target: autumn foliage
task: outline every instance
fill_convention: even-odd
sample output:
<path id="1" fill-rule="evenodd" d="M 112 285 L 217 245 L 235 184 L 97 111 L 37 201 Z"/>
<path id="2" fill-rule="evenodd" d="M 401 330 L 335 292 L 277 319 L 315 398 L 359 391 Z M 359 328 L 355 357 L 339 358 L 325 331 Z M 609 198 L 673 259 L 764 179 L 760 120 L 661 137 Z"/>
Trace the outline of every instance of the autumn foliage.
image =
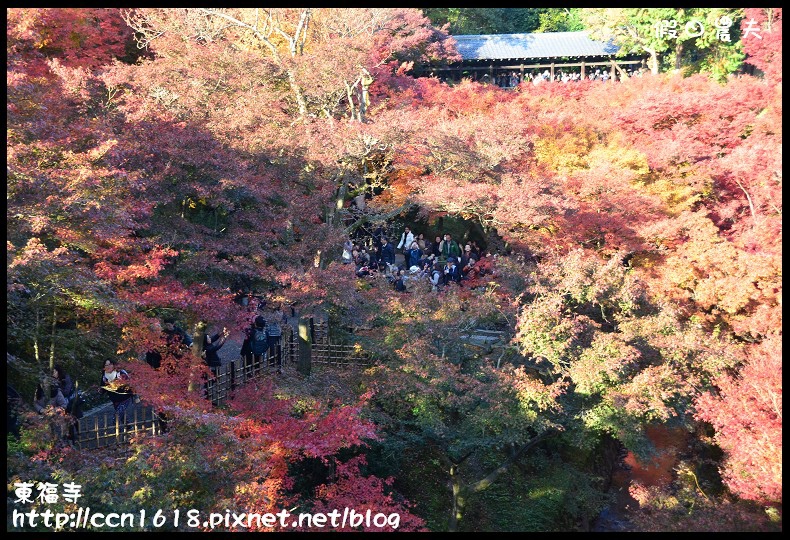
<path id="1" fill-rule="evenodd" d="M 458 61 L 453 39 L 413 8 L 201 8 L 79 9 L 11 8 L 7 13 L 7 327 L 14 382 L 31 395 L 39 372 L 57 359 L 81 380 L 93 381 L 103 358 L 116 357 L 126 363 L 145 402 L 173 416 L 173 430 L 161 438 L 138 441 L 128 462 L 104 468 L 98 458 L 59 449 L 78 475 L 93 468 L 128 501 L 265 511 L 296 504 L 319 511 L 345 506 L 400 513 L 402 530 L 474 528 L 472 516 L 491 518 L 491 486 L 512 474 L 563 528 L 577 527 L 602 509 L 603 490 L 590 463 L 612 441 L 649 460 L 648 425 L 682 426 L 696 433 L 709 426 L 722 457 L 714 466 L 728 492 L 713 495 L 699 524 L 744 500 L 781 508 L 782 168 L 781 9 L 746 8 L 741 27 L 754 18 L 764 38 L 741 43 L 746 61 L 761 72 L 718 82 L 705 75 L 659 74 L 604 84 L 594 81 L 519 86 L 509 91 L 467 79 L 453 83 L 413 75 L 413 66 Z M 351 387 L 359 395 L 342 403 L 294 394 L 272 382 L 240 390 L 228 410 L 214 410 L 194 389 L 209 373 L 197 355 L 167 349 L 162 322 L 176 319 L 188 329 L 228 326 L 238 337 L 251 313 L 238 299 L 253 292 L 307 313 L 323 313 L 379 362 Z M 382 279 L 359 280 L 338 258 L 349 227 L 351 198 L 366 195 L 368 220 L 397 220 L 416 215 L 418 227 L 435 227 L 439 215 L 472 221 L 503 245 L 495 275 L 435 294 L 428 289 L 399 297 Z M 683 506 L 660 488 L 633 486 L 643 508 Z M 471 334 L 481 328 L 505 335 L 496 353 L 470 345 Z M 47 451 L 35 448 L 35 466 L 53 476 L 64 472 Z M 140 360 L 153 348 L 164 353 L 158 373 Z M 427 468 L 435 476 L 429 490 L 413 480 Z"/>

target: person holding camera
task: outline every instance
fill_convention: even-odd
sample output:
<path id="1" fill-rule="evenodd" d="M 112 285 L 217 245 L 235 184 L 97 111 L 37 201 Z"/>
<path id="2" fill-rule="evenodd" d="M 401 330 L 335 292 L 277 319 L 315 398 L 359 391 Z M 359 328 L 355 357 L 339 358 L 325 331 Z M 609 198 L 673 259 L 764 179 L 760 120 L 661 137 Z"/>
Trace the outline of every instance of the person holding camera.
<path id="1" fill-rule="evenodd" d="M 227 328 L 223 328 L 222 334 L 217 333 L 212 336 L 208 333 L 204 334 L 202 358 L 203 357 L 209 367 L 213 370 L 221 366 L 222 363 L 219 357 L 218 352 L 225 343 L 230 334 Z"/>

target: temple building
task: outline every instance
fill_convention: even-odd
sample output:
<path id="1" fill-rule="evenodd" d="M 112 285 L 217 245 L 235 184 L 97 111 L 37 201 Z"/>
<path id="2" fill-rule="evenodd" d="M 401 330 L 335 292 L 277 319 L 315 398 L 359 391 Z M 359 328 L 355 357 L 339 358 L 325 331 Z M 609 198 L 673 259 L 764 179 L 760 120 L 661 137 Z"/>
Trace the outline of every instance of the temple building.
<path id="1" fill-rule="evenodd" d="M 646 56 L 636 54 L 615 59 L 619 47 L 610 42 L 592 40 L 586 31 L 570 32 L 470 35 L 451 36 L 456 40 L 458 51 L 462 57 L 462 61 L 445 66 L 427 68 L 419 74 L 435 76 L 449 82 L 469 78 L 473 80 L 495 82 L 500 81 L 506 76 L 508 81 L 524 82 L 547 72 L 551 80 L 558 80 L 559 74 L 573 74 L 580 79 L 589 78 L 590 74 L 606 72 L 612 81 L 623 78 L 646 66 Z"/>

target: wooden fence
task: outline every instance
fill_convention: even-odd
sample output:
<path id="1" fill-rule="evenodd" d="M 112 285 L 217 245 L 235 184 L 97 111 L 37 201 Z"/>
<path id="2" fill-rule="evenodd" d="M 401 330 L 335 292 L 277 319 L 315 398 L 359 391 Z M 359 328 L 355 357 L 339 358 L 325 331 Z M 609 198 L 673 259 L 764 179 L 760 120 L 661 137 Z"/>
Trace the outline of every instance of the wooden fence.
<path id="1" fill-rule="evenodd" d="M 72 439 L 78 448 L 98 448 L 131 441 L 132 437 L 142 433 L 157 435 L 166 430 L 166 421 L 150 406 L 135 404 L 127 409 L 124 415 L 118 416 L 113 411 L 81 418 L 72 429 Z M 206 381 L 203 391 L 214 406 L 221 406 L 232 396 L 233 390 L 249 381 L 260 378 L 279 368 L 283 369 L 298 362 L 298 347 L 297 336 L 290 326 L 284 325 L 281 345 L 276 348 L 275 354 L 271 359 L 267 353 L 246 367 L 242 358 L 212 369 L 213 377 Z M 327 325 L 324 321 L 311 324 L 312 343 L 311 348 L 311 363 L 337 367 L 346 367 L 372 365 L 373 361 L 358 345 L 331 343 Z"/>
<path id="2" fill-rule="evenodd" d="M 326 365 L 338 367 L 368 366 L 374 363 L 369 354 L 364 351 L 359 345 L 332 343 L 329 334 L 327 322 L 314 322 L 311 326 L 312 341 L 311 348 L 311 364 Z M 284 360 L 295 365 L 298 361 L 298 346 L 296 334 L 289 326 L 283 334 L 283 350 Z"/>
<path id="3" fill-rule="evenodd" d="M 245 366 L 244 360 L 241 356 L 238 360 L 232 361 L 217 368 L 211 368 L 214 377 L 207 382 L 204 391 L 214 406 L 219 406 L 224 404 L 232 394 L 233 390 L 249 381 L 263 377 L 264 375 L 284 366 L 280 366 L 280 361 L 285 359 L 282 353 L 282 345 L 276 347 L 275 355 L 270 357 L 267 351 L 257 362 L 253 357 L 253 361 L 249 366 Z"/>
<path id="4" fill-rule="evenodd" d="M 80 418 L 71 429 L 71 436 L 76 446 L 81 449 L 90 449 L 130 442 L 133 437 L 142 434 L 159 435 L 166 427 L 166 421 L 150 407 L 133 404 L 120 416 L 112 412 Z"/>
<path id="5" fill-rule="evenodd" d="M 97 448 L 115 444 L 129 442 L 133 436 L 142 433 L 156 435 L 166 429 L 166 421 L 152 407 L 133 404 L 121 415 L 116 415 L 114 411 L 81 418 L 77 421 L 70 434 L 77 448 Z M 207 381 L 202 390 L 214 407 L 224 404 L 232 394 L 233 390 L 251 380 L 262 377 L 266 373 L 275 369 L 277 356 L 282 357 L 281 348 L 278 347 L 276 356 L 270 360 L 268 353 L 261 356 L 261 359 L 246 366 L 242 358 L 212 369 L 214 376 Z"/>

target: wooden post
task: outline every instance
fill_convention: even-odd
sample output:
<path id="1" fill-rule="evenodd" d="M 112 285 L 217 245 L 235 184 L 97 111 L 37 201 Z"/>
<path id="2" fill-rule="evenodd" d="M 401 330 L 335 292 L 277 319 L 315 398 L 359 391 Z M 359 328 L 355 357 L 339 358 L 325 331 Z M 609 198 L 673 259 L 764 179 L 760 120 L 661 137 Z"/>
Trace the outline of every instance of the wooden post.
<path id="1" fill-rule="evenodd" d="M 614 59 L 611 60 L 610 78 L 612 83 L 614 83 L 616 79 L 616 71 L 615 73 L 616 65 Z"/>
<path id="2" fill-rule="evenodd" d="M 555 71 L 554 73 L 555 64 L 552 60 L 552 62 L 550 66 L 550 78 L 552 82 L 554 81 L 554 77 Z"/>
<path id="3" fill-rule="evenodd" d="M 207 329 L 207 324 L 203 321 L 199 321 L 195 326 L 193 330 L 193 334 L 194 338 L 191 348 L 191 353 L 200 359 L 203 349 L 204 336 Z M 196 390 L 198 386 L 196 382 L 191 379 L 191 376 L 188 385 L 188 391 L 192 392 Z"/>
<path id="4" fill-rule="evenodd" d="M 300 318 L 299 323 L 298 345 L 299 351 L 299 359 L 297 368 L 300 373 L 305 376 L 309 376 L 311 371 L 311 362 L 312 342 L 313 338 L 311 330 L 312 328 L 312 319 Z"/>

